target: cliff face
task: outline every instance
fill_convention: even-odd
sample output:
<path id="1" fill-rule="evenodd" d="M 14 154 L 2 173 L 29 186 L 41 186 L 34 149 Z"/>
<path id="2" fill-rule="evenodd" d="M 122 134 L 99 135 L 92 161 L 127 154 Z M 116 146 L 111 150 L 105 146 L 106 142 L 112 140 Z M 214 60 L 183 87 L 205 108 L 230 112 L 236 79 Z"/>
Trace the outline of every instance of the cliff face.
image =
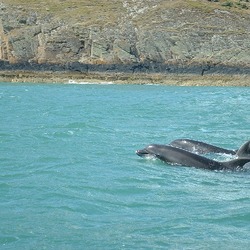
<path id="1" fill-rule="evenodd" d="M 25 63 L 38 64 L 74 65 L 74 63 L 88 65 L 112 65 L 116 64 L 123 65 L 140 64 L 181 65 L 185 66 L 196 65 L 204 65 L 208 67 L 216 65 L 249 68 L 250 62 L 250 14 L 250 3 L 246 0 L 244 5 L 223 6 L 223 1 L 218 2 L 206 1 L 190 1 L 140 0 L 136 1 L 130 0 L 93 1 L 95 0 L 71 1 L 61 0 L 45 1 L 41 4 L 33 3 L 37 1 L 20 1 L 8 0 L 0 2 L 0 61 L 15 64 Z"/>

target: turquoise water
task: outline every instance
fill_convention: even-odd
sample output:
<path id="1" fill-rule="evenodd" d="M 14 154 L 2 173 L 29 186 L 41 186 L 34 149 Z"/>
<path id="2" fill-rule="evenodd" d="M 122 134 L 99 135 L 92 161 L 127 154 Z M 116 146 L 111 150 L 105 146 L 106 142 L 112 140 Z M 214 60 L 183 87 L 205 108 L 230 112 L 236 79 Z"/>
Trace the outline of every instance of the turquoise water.
<path id="1" fill-rule="evenodd" d="M 178 138 L 188 138 L 200 140 L 231 149 L 237 148 L 250 138 L 250 88 L 190 87 L 172 87 L 156 85 L 107 85 L 7 84 L 1 83 L 0 88 L 0 169 L 0 249 L 241 249 L 250 249 L 250 171 L 228 172 L 215 172 L 192 168 L 171 166 L 156 160 L 141 159 L 134 151 L 152 143 L 167 143 Z"/>

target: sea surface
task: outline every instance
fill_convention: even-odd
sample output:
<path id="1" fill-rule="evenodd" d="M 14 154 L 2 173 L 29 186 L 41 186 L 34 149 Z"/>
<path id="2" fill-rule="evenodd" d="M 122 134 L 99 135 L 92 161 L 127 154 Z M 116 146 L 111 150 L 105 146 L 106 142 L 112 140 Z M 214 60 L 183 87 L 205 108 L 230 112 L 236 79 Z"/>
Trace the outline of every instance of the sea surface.
<path id="1" fill-rule="evenodd" d="M 74 84 L 26 84 L 0 83 L 0 249 L 73 249 L 237 249 L 246 250 L 250 249 L 250 167 L 240 171 L 211 171 L 187 167 L 168 165 L 158 160 L 143 159 L 136 155 L 135 151 L 153 143 L 167 144 L 178 138 L 189 138 L 206 142 L 230 149 L 236 149 L 250 138 L 250 88 L 226 87 L 176 87 L 157 85 Z M 213 159 L 227 160 L 232 157 L 226 155 L 211 155 Z"/>

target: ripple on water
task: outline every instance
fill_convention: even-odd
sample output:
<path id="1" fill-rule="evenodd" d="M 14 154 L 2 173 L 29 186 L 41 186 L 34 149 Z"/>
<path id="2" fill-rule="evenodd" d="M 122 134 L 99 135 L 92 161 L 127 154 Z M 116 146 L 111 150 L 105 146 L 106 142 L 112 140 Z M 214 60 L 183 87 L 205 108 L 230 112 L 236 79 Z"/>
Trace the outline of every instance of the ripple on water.
<path id="1" fill-rule="evenodd" d="M 168 165 L 158 160 L 140 159 L 134 151 L 152 143 L 167 144 L 177 138 L 188 138 L 207 142 L 231 149 L 237 148 L 245 141 L 249 140 L 249 110 L 246 104 L 250 93 L 248 88 L 196 88 L 136 85 L 100 85 L 0 84 L 1 105 L 0 114 L 1 119 L 0 138 L 1 171 L 0 180 L 1 209 L 0 213 L 1 225 L 0 245 L 4 249 L 83 249 L 119 249 L 123 248 L 158 249 L 229 249 L 249 249 L 249 175 L 248 164 L 245 171 L 232 172 L 222 171 L 216 172 L 185 167 Z M 215 159 L 230 160 L 227 155 L 218 155 Z"/>

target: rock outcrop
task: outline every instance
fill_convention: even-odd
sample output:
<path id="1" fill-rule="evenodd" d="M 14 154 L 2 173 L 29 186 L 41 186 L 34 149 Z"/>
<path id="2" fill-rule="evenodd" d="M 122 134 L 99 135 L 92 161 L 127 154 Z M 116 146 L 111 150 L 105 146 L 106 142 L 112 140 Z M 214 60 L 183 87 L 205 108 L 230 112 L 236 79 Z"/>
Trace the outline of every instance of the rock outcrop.
<path id="1" fill-rule="evenodd" d="M 244 7 L 234 6 L 225 6 L 219 1 L 172 1 L 158 0 L 152 1 L 148 0 L 128 1 L 124 0 L 110 1 L 69 1 L 61 0 L 48 1 L 47 5 L 37 4 L 28 1 L 24 4 L 20 1 L 8 1 L 0 1 L 0 65 L 2 69 L 18 68 L 86 71 L 92 70 L 103 71 L 158 72 L 178 72 L 187 71 L 203 74 L 210 72 L 229 72 L 250 74 L 250 9 L 250 4 L 246 0 Z"/>

